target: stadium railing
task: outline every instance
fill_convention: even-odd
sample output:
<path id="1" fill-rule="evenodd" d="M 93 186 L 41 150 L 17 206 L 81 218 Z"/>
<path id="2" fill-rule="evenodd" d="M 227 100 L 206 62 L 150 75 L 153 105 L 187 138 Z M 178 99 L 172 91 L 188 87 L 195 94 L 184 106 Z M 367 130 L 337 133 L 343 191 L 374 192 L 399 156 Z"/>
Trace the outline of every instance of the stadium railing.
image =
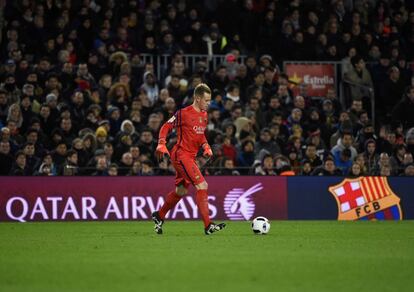
<path id="1" fill-rule="evenodd" d="M 214 72 L 218 67 L 224 63 L 226 55 L 216 55 L 192 54 L 184 54 L 183 57 L 184 62 L 187 69 L 194 70 L 198 62 L 204 62 L 207 68 L 206 68 L 208 72 Z M 163 75 L 170 67 L 172 56 L 166 54 L 160 55 L 144 54 L 140 55 L 144 63 L 150 63 L 154 64 L 155 69 L 158 81 L 163 77 Z M 244 63 L 246 56 L 241 54 L 238 59 L 238 63 Z"/>
<path id="2" fill-rule="evenodd" d="M 71 167 L 70 171 L 65 172 L 67 176 L 73 175 L 73 170 L 77 170 L 78 173 L 82 173 L 90 175 L 98 169 L 94 167 Z M 248 175 L 255 175 L 254 171 L 256 167 L 241 167 L 235 166 L 232 170 L 238 171 L 245 174 L 247 170 Z M 219 175 L 214 173 L 226 169 L 226 168 L 219 166 L 207 166 L 202 169 L 209 171 L 209 175 L 215 175 L 213 176 Z M 133 167 L 117 167 L 117 171 L 131 171 Z M 397 168 L 393 168 L 393 172 L 404 173 L 404 167 L 399 167 Z M 300 173 L 303 168 L 302 166 L 292 167 L 292 168 L 296 173 Z M 151 169 L 156 173 L 161 170 L 162 171 L 166 169 L 155 166 Z M 364 173 L 363 176 L 378 176 L 376 168 L 374 171 L 376 173 Z M 276 168 L 271 169 L 276 172 L 279 170 Z M 338 169 L 342 170 L 342 167 L 335 167 Z M 138 174 L 128 174 L 131 175 L 140 175 Z M 348 175 L 339 175 L 345 177 Z M 155 175 L 157 174 L 152 174 Z"/>

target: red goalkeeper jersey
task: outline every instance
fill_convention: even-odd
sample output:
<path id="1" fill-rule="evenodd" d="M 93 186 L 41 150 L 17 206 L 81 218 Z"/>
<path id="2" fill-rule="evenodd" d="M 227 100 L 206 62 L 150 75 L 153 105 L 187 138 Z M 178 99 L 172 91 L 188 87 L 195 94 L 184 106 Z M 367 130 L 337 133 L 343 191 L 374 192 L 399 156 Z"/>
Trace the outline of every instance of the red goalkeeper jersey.
<path id="1" fill-rule="evenodd" d="M 174 116 L 169 119 L 162 127 L 159 134 L 159 139 L 163 139 L 165 140 L 169 132 L 174 128 L 176 128 L 177 138 L 177 142 L 175 146 L 176 150 L 181 150 L 195 157 L 202 144 L 207 143 L 205 135 L 205 131 L 208 123 L 207 112 L 203 111 L 197 112 L 192 105 L 177 111 Z"/>

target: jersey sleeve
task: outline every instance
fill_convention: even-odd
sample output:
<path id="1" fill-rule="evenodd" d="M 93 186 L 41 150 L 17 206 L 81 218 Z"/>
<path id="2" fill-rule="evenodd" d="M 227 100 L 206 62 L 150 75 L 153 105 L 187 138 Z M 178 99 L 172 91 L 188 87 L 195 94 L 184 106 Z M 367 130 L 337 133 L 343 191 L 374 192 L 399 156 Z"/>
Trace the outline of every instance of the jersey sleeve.
<path id="1" fill-rule="evenodd" d="M 166 143 L 166 139 L 168 135 L 172 130 L 178 126 L 178 123 L 181 123 L 180 119 L 181 115 L 181 110 L 179 110 L 166 122 L 164 123 L 159 132 L 158 144 L 159 143 Z"/>

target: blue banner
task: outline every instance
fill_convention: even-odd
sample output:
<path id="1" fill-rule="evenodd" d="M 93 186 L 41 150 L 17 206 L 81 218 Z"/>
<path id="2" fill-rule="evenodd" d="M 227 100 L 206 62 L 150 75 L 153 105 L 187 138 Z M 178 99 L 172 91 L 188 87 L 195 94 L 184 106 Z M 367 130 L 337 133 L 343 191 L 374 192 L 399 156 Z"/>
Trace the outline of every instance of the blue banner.
<path id="1" fill-rule="evenodd" d="M 341 177 L 289 177 L 287 185 L 288 187 L 288 219 L 295 220 L 380 220 L 388 219 L 391 220 L 410 219 L 414 219 L 414 179 L 406 177 L 362 177 L 354 179 L 348 179 Z"/>

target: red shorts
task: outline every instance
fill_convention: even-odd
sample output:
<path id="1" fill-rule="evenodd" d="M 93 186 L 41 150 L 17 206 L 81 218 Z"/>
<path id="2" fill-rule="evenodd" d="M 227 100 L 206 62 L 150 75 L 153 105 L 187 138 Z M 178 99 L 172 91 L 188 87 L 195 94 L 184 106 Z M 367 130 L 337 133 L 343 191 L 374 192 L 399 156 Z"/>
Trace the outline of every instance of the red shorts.
<path id="1" fill-rule="evenodd" d="M 171 152 L 172 163 L 176 171 L 175 186 L 183 185 L 186 189 L 191 184 L 195 186 L 205 181 L 205 180 L 193 157 L 191 155 L 187 154 L 181 150 L 177 150 L 173 149 L 172 154 Z"/>

